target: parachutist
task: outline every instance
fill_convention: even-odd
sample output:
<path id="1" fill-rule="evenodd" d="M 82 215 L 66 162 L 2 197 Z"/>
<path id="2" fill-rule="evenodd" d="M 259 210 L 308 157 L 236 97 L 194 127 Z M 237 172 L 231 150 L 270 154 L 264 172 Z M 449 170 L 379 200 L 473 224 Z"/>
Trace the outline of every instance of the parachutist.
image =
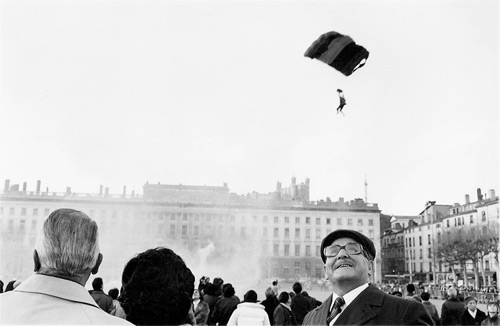
<path id="1" fill-rule="evenodd" d="M 339 97 L 340 103 L 338 107 L 337 108 L 337 115 L 340 111 L 340 113 L 343 113 L 342 110 L 345 105 L 346 105 L 346 101 L 342 90 L 341 89 L 337 89 L 337 90 Z"/>

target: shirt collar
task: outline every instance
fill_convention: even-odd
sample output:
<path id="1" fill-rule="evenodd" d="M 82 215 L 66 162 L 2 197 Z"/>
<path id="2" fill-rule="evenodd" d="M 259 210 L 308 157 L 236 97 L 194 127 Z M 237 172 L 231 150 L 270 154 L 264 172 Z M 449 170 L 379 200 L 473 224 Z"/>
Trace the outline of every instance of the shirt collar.
<path id="1" fill-rule="evenodd" d="M 350 291 L 342 296 L 345 302 L 343 306 L 341 307 L 342 311 L 353 301 L 362 291 L 366 289 L 369 285 L 370 284 L 366 283 Z M 339 296 L 333 292 L 332 303 L 330 307 L 330 312 L 332 309 L 335 301 Z"/>

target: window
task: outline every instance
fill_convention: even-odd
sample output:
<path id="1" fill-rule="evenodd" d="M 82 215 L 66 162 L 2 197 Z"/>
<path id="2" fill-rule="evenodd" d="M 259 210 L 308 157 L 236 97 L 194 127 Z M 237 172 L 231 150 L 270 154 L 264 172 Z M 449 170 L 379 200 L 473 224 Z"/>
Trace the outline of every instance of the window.
<path id="1" fill-rule="evenodd" d="M 295 217 L 295 222 L 296 224 L 300 224 L 300 217 Z"/>
<path id="2" fill-rule="evenodd" d="M 26 214 L 27 209 L 26 208 L 22 208 L 21 211 L 21 215 L 23 216 L 27 215 Z"/>
<path id="3" fill-rule="evenodd" d="M 295 238 L 298 239 L 300 238 L 300 230 L 299 228 L 295 228 Z"/>
<path id="4" fill-rule="evenodd" d="M 474 223 L 473 219 L 473 215 L 470 215 L 470 224 L 473 224 Z"/>
<path id="5" fill-rule="evenodd" d="M 285 238 L 289 238 L 289 228 L 285 228 L 284 231 L 284 236 Z"/>
<path id="6" fill-rule="evenodd" d="M 279 237 L 279 229 L 278 228 L 274 228 L 274 236 L 275 238 Z"/>
<path id="7" fill-rule="evenodd" d="M 264 223 L 268 223 L 268 216 L 263 216 L 263 221 Z"/>
<path id="8" fill-rule="evenodd" d="M 9 215 L 14 215 L 15 213 L 15 208 L 11 207 L 9 213 Z"/>
<path id="9" fill-rule="evenodd" d="M 278 216 L 274 216 L 274 223 L 279 223 L 279 217 Z"/>
<path id="10" fill-rule="evenodd" d="M 301 245 L 297 244 L 295 246 L 295 256 L 300 256 L 300 246 Z"/>
<path id="11" fill-rule="evenodd" d="M 284 274 L 289 274 L 289 268 L 288 267 L 284 267 Z"/>
<path id="12" fill-rule="evenodd" d="M 285 219 L 285 223 L 289 223 L 289 218 L 290 217 L 286 216 L 283 218 Z"/>
<path id="13" fill-rule="evenodd" d="M 21 220 L 20 221 L 20 228 L 19 228 L 21 232 L 24 232 L 25 230 L 25 222 L 27 222 L 23 219 Z"/>
<path id="14" fill-rule="evenodd" d="M 445 221 L 448 223 L 446 223 L 448 228 L 449 226 L 450 228 L 450 221 L 449 220 Z"/>
<path id="15" fill-rule="evenodd" d="M 200 226 L 196 225 L 194 227 L 194 236 L 198 236 L 199 234 L 199 227 Z"/>
<path id="16" fill-rule="evenodd" d="M 182 225 L 182 235 L 185 236 L 187 235 L 187 225 Z"/>
<path id="17" fill-rule="evenodd" d="M 289 256 L 289 244 L 285 244 L 284 247 L 284 256 Z"/>
<path id="18" fill-rule="evenodd" d="M 38 208 L 34 208 L 33 211 L 33 216 L 38 216 Z"/>
<path id="19" fill-rule="evenodd" d="M 329 225 L 331 224 L 331 219 L 329 218 L 326 219 L 326 224 Z"/>
<path id="20" fill-rule="evenodd" d="M 36 231 L 37 222 L 36 220 L 32 220 L 31 227 L 31 231 Z"/>
<path id="21" fill-rule="evenodd" d="M 342 219 L 341 218 L 337 218 L 337 225 L 342 225 Z"/>
<path id="22" fill-rule="evenodd" d="M 370 239 L 374 239 L 374 230 L 369 230 L 369 237 Z"/>
<path id="23" fill-rule="evenodd" d="M 306 256 L 311 256 L 311 250 L 310 245 L 306 245 Z"/>
<path id="24" fill-rule="evenodd" d="M 358 219 L 358 226 L 362 226 L 363 224 L 363 220 L 362 219 Z"/>
<path id="25" fill-rule="evenodd" d="M 306 217 L 306 224 L 310 224 L 310 217 Z"/>
<path id="26" fill-rule="evenodd" d="M 320 218 L 316 218 L 316 225 L 320 225 L 321 223 L 321 219 Z"/>
<path id="27" fill-rule="evenodd" d="M 273 252 L 275 256 L 278 256 L 279 252 L 279 244 L 273 244 Z"/>
<path id="28" fill-rule="evenodd" d="M 431 248 L 428 248 L 428 257 L 426 258 L 432 258 Z"/>
<path id="29" fill-rule="evenodd" d="M 419 236 L 419 245 L 422 246 L 422 236 Z"/>
<path id="30" fill-rule="evenodd" d="M 44 208 L 44 216 L 48 216 L 50 212 L 50 209 L 46 208 L 45 210 Z"/>
<path id="31" fill-rule="evenodd" d="M 175 235 L 175 225 L 170 225 L 170 235 Z"/>
<path id="32" fill-rule="evenodd" d="M 348 218 L 347 224 L 350 226 L 352 225 L 352 218 Z"/>
<path id="33" fill-rule="evenodd" d="M 316 255 L 317 256 L 319 257 L 320 255 L 320 246 L 316 246 L 316 251 L 315 249 Z"/>
<path id="34" fill-rule="evenodd" d="M 306 239 L 310 239 L 310 229 L 306 229 Z"/>
<path id="35" fill-rule="evenodd" d="M 431 236 L 432 235 L 428 234 L 428 244 L 431 244 Z"/>
<path id="36" fill-rule="evenodd" d="M 374 223 L 373 219 L 369 219 L 368 221 L 368 225 L 371 226 L 375 225 L 374 224 Z"/>
<path id="37" fill-rule="evenodd" d="M 317 228 L 319 229 L 316 229 L 316 235 L 315 233 L 316 239 L 321 239 L 321 229 Z"/>

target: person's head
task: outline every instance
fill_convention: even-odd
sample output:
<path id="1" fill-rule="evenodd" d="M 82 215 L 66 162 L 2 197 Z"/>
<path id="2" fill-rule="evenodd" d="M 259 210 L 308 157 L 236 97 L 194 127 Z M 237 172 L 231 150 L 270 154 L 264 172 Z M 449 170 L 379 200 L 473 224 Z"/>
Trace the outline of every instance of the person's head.
<path id="1" fill-rule="evenodd" d="M 413 293 L 415 291 L 415 287 L 414 284 L 410 283 L 408 284 L 407 284 L 406 288 L 408 293 Z"/>
<path id="2" fill-rule="evenodd" d="M 232 285 L 231 283 L 225 283 L 222 290 L 223 292 L 223 296 L 227 298 L 229 298 L 235 295 L 235 290 Z"/>
<path id="3" fill-rule="evenodd" d="M 127 320 L 136 325 L 178 325 L 184 323 L 192 303 L 192 298 L 194 291 L 195 278 L 191 271 L 185 264 L 182 258 L 170 249 L 160 247 L 142 252 L 128 262 L 125 267 L 122 276 L 122 292 L 120 298 Z"/>
<path id="4" fill-rule="evenodd" d="M 488 317 L 492 319 L 494 319 L 498 318 L 499 306 L 497 302 L 492 301 L 487 304 L 487 309 Z"/>
<path id="5" fill-rule="evenodd" d="M 103 282 L 102 278 L 98 277 L 96 277 L 92 282 L 92 286 L 94 290 L 102 290 L 103 288 Z"/>
<path id="6" fill-rule="evenodd" d="M 51 213 L 44 223 L 34 252 L 35 272 L 50 275 L 77 280 L 80 284 L 84 285 L 91 273 L 96 274 L 102 259 L 102 255 L 99 251 L 98 232 L 98 227 L 95 221 L 82 212 L 71 209 L 58 209 Z"/>
<path id="7" fill-rule="evenodd" d="M 119 290 L 117 288 L 113 288 L 108 291 L 108 295 L 114 300 L 116 300 L 117 299 L 119 294 Z"/>
<path id="8" fill-rule="evenodd" d="M 277 280 L 273 281 L 272 284 L 273 286 L 277 286 L 278 282 Z"/>
<path id="9" fill-rule="evenodd" d="M 200 300 L 201 298 L 201 297 L 200 293 L 198 289 L 195 289 L 193 293 L 193 297 L 192 295 L 193 300 Z"/>
<path id="10" fill-rule="evenodd" d="M 457 289 L 453 287 L 451 287 L 447 289 L 448 298 L 450 299 L 458 297 L 457 296 Z"/>
<path id="11" fill-rule="evenodd" d="M 402 293 L 399 291 L 394 291 L 393 290 L 392 295 L 400 297 L 402 297 Z"/>
<path id="12" fill-rule="evenodd" d="M 244 298 L 244 302 L 256 303 L 257 301 L 257 293 L 253 290 L 249 290 L 249 291 L 245 293 Z"/>
<path id="13" fill-rule="evenodd" d="M 342 295 L 363 284 L 370 282 L 373 272 L 373 260 L 376 254 L 375 246 L 369 238 L 359 232 L 351 230 L 340 229 L 332 232 L 324 238 L 321 244 L 321 256 L 323 260 L 326 274 L 331 283 L 335 293 L 338 295 Z"/>
<path id="14" fill-rule="evenodd" d="M 292 291 L 293 292 L 289 292 L 290 299 L 293 299 L 291 298 L 295 297 L 296 293 Z"/>
<path id="15" fill-rule="evenodd" d="M 430 297 L 430 293 L 428 292 L 422 292 L 420 296 L 423 301 L 429 301 Z"/>
<path id="16" fill-rule="evenodd" d="M 292 290 L 293 288 L 293 290 L 296 294 L 300 294 L 302 291 L 302 287 L 301 283 L 297 282 L 296 281 L 293 285 Z"/>
<path id="17" fill-rule="evenodd" d="M 465 298 L 464 302 L 468 310 L 475 311 L 477 306 L 477 302 L 475 298 L 473 297 L 468 297 L 466 298 Z"/>
<path id="18" fill-rule="evenodd" d="M 275 296 L 275 294 L 272 288 L 270 287 L 268 287 L 265 292 L 265 295 L 267 299 L 271 298 Z"/>
<path id="19" fill-rule="evenodd" d="M 205 294 L 213 296 L 215 296 L 218 290 L 218 286 L 214 284 L 210 283 L 206 286 L 205 290 Z"/>
<path id="20" fill-rule="evenodd" d="M 285 291 L 284 291 L 279 294 L 278 301 L 281 303 L 286 304 L 290 303 L 291 298 L 290 297 L 289 293 Z"/>

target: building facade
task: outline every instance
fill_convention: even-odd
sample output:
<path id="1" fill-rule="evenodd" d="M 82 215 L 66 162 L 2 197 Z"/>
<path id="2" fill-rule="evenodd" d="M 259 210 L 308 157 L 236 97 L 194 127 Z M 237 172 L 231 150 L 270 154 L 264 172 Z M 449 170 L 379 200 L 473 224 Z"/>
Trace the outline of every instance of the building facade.
<path id="1" fill-rule="evenodd" d="M 256 278 L 307 279 L 320 279 L 324 277 L 324 271 L 319 252 L 321 241 L 328 233 L 338 228 L 356 229 L 375 241 L 377 252 L 380 252 L 380 211 L 377 205 L 366 203 L 361 199 L 345 201 L 341 198 L 335 202 L 328 199 L 314 202 L 309 201 L 309 179 L 299 185 L 292 179 L 291 187 L 283 189 L 279 182 L 275 191 L 268 194 L 253 193 L 245 195 L 230 193 L 227 183 L 220 187 L 153 184 L 144 184 L 143 195 L 127 194 L 125 188 L 121 195 L 112 195 L 107 188 L 103 191 L 102 185 L 98 194 L 85 194 L 73 193 L 69 187 L 65 193 L 41 191 L 39 181 L 36 191 L 29 191 L 25 184 L 22 188 L 7 181 L 0 198 L 1 252 L 1 276 L 5 278 L 25 278 L 32 273 L 32 253 L 38 233 L 45 219 L 53 210 L 64 207 L 81 210 L 97 221 L 100 232 L 100 248 L 105 258 L 100 273 L 104 279 L 119 280 L 124 264 L 135 254 L 148 248 L 167 246 L 177 251 L 194 271 L 196 276 L 206 275 L 211 271 L 221 277 L 230 270 L 244 271 L 245 276 L 251 275 Z M 379 256 L 375 263 L 375 281 L 381 282 L 380 270 L 381 260 Z"/>

